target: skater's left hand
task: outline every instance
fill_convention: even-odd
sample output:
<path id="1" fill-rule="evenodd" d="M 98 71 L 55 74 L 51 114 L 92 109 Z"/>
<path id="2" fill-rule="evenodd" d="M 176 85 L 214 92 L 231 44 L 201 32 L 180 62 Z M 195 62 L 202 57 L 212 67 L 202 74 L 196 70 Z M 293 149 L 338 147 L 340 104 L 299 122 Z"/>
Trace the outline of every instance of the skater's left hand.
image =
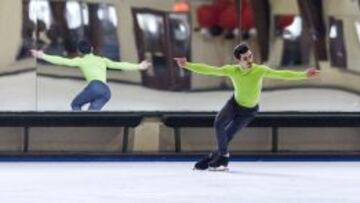
<path id="1" fill-rule="evenodd" d="M 313 78 L 317 77 L 320 73 L 320 71 L 315 68 L 310 68 L 306 70 L 306 74 L 308 78 Z"/>
<path id="2" fill-rule="evenodd" d="M 175 57 L 174 59 L 179 67 L 184 68 L 185 68 L 187 61 L 188 60 L 184 57 Z"/>
<path id="3" fill-rule="evenodd" d="M 31 53 L 34 58 L 40 58 L 41 59 L 44 55 L 43 51 L 41 50 L 31 49 L 30 51 Z"/>
<path id="4" fill-rule="evenodd" d="M 140 71 L 141 70 L 148 70 L 146 69 L 150 68 L 151 65 L 152 67 L 152 63 L 148 62 L 150 61 L 144 60 L 139 64 Z"/>

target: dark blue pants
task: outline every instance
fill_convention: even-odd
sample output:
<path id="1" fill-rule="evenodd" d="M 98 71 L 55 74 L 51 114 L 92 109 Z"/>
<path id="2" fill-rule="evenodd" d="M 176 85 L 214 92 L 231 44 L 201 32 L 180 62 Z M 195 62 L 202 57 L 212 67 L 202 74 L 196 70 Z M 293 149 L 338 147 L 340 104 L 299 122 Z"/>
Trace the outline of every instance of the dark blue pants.
<path id="1" fill-rule="evenodd" d="M 218 147 L 218 152 L 222 155 L 228 154 L 228 146 L 230 142 L 233 138 L 236 133 L 240 130 L 247 126 L 255 117 L 258 111 L 258 105 L 252 108 L 248 108 L 239 106 L 235 100 L 233 95 L 227 102 L 216 116 L 214 125 L 216 130 L 216 134 Z"/>
<path id="2" fill-rule="evenodd" d="M 81 111 L 82 106 L 88 103 L 90 103 L 89 109 L 87 110 L 97 111 L 101 110 L 106 103 L 110 100 L 111 96 L 111 92 L 109 87 L 104 82 L 96 80 L 94 80 L 89 83 L 74 99 L 71 104 L 71 106 L 72 110 L 77 111 Z"/>

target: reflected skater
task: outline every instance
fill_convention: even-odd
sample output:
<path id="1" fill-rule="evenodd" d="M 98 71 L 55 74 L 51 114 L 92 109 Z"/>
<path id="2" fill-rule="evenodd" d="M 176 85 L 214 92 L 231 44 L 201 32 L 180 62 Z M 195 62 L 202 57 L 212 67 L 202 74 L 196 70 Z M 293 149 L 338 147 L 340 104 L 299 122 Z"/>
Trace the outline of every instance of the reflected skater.
<path id="1" fill-rule="evenodd" d="M 89 110 L 94 111 L 98 111 L 102 109 L 106 103 L 110 100 L 111 96 L 111 91 L 109 87 L 106 82 L 106 72 L 107 68 L 113 69 L 130 70 L 144 70 L 148 69 L 152 65 L 147 61 L 143 61 L 139 64 L 130 63 L 126 62 L 116 62 L 104 57 L 98 56 L 93 53 L 93 47 L 87 41 L 83 40 L 78 43 L 78 49 L 82 56 L 70 59 L 59 56 L 49 55 L 40 50 L 31 50 L 32 55 L 36 58 L 38 58 L 53 64 L 72 67 L 77 67 L 80 69 L 88 84 L 73 100 L 71 104 L 72 110 L 77 111 L 81 111 L 83 105 L 90 103 Z"/>

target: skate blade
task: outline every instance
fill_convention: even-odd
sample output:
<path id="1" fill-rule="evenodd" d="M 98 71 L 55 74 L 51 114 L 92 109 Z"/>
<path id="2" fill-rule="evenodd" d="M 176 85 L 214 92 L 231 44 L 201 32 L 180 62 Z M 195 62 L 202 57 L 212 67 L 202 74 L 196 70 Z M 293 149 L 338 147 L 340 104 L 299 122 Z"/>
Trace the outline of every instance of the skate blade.
<path id="1" fill-rule="evenodd" d="M 209 167 L 208 171 L 209 170 L 210 171 L 214 171 L 225 172 L 229 171 L 229 168 L 224 166 L 222 166 L 218 167 L 214 168 L 216 167 Z"/>
<path id="2" fill-rule="evenodd" d="M 193 171 L 206 171 L 208 169 L 200 169 L 195 167 L 194 166 Z"/>

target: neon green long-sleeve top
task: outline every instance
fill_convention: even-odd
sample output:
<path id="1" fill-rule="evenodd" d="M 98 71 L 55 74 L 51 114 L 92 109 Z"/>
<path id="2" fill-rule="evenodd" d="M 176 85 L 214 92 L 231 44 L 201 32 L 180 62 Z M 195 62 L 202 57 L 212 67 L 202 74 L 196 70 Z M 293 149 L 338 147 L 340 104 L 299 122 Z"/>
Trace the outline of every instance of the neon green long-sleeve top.
<path id="1" fill-rule="evenodd" d="M 53 64 L 72 67 L 79 67 L 87 82 L 89 82 L 94 80 L 98 80 L 106 83 L 106 72 L 107 68 L 115 69 L 130 70 L 140 70 L 137 64 L 130 63 L 126 62 L 116 62 L 104 57 L 97 56 L 91 53 L 92 54 L 87 54 L 82 57 L 76 57 L 71 59 L 58 56 L 55 56 L 44 54 L 41 59 Z"/>
<path id="2" fill-rule="evenodd" d="M 250 69 L 245 69 L 238 65 L 227 65 L 220 67 L 215 67 L 204 64 L 195 63 L 191 63 L 187 62 L 185 68 L 197 73 L 207 75 L 222 76 L 226 76 L 230 78 L 232 82 L 234 89 L 234 94 L 236 102 L 240 105 L 249 108 L 256 106 L 259 102 L 260 97 L 261 93 L 263 77 L 264 78 L 282 79 L 289 80 L 298 80 L 307 79 L 306 72 L 293 71 L 281 70 L 275 70 L 268 67 L 264 65 L 255 64 L 254 63 Z"/>

